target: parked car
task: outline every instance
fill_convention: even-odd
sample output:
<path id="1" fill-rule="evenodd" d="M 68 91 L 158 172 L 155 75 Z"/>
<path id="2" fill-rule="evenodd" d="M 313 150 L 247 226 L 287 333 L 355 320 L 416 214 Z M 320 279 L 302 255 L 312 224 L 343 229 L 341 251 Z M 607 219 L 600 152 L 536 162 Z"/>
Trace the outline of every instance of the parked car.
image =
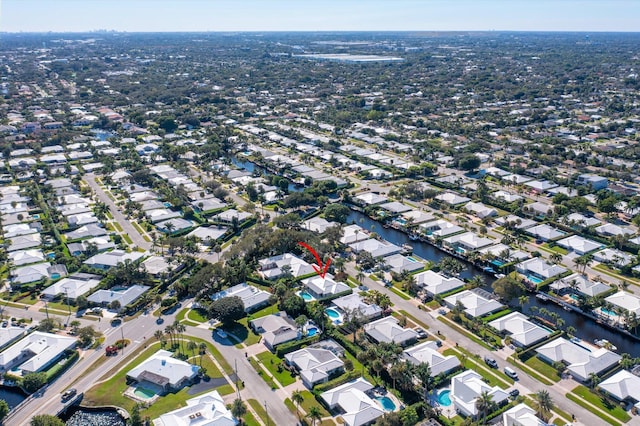
<path id="1" fill-rule="evenodd" d="M 114 327 L 119 325 L 122 324 L 122 319 L 120 318 L 113 318 L 111 321 L 111 326 L 115 326 Z"/>
<path id="2" fill-rule="evenodd" d="M 485 357 L 484 360 L 485 363 L 489 366 L 493 368 L 498 368 L 498 365 L 496 360 L 492 358 L 488 357 Z"/>
<path id="3" fill-rule="evenodd" d="M 156 320 L 156 324 L 162 324 L 164 321 L 165 320 L 161 317 L 158 317 Z"/>
<path id="4" fill-rule="evenodd" d="M 508 392 L 510 397 L 515 399 L 518 395 L 519 397 L 519 390 L 515 388 Z"/>
<path id="5" fill-rule="evenodd" d="M 515 380 L 518 380 L 518 376 L 516 371 L 509 367 L 505 367 L 504 370 L 505 374 L 511 378 Z"/>
<path id="6" fill-rule="evenodd" d="M 417 337 L 421 339 L 429 337 L 426 331 L 421 328 L 415 328 L 414 330 L 416 331 L 417 335 Z"/>
<path id="7" fill-rule="evenodd" d="M 70 388 L 62 394 L 62 400 L 68 400 L 75 396 L 77 394 L 77 390 L 74 388 Z"/>

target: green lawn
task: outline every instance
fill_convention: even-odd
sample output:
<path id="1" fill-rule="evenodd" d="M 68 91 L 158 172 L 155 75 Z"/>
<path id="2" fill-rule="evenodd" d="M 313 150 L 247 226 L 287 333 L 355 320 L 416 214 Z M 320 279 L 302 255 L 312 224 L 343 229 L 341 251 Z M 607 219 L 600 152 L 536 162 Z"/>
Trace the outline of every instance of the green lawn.
<path id="1" fill-rule="evenodd" d="M 438 316 L 437 319 L 460 333 L 464 335 L 473 341 L 490 350 L 494 350 L 489 345 L 478 337 L 444 316 Z"/>
<path id="2" fill-rule="evenodd" d="M 279 311 L 275 305 L 271 305 L 264 308 L 258 311 L 254 312 L 247 316 L 247 321 L 265 316 L 276 313 Z"/>
<path id="3" fill-rule="evenodd" d="M 268 351 L 256 355 L 257 357 L 263 365 L 282 386 L 286 386 L 295 382 L 296 378 L 291 376 L 291 373 L 283 367 L 279 368 L 277 367 L 282 365 L 284 361 L 275 355 Z"/>
<path id="4" fill-rule="evenodd" d="M 581 399 L 595 406 L 608 413 L 615 418 L 623 422 L 630 421 L 631 417 L 628 413 L 617 404 L 590 391 L 587 387 L 581 385 L 573 389 L 572 393 L 576 395 Z"/>
<path id="5" fill-rule="evenodd" d="M 261 366 L 261 365 L 258 361 L 251 357 L 250 356 L 249 360 L 254 369 L 261 378 L 273 389 L 277 389 L 278 387 L 274 380 L 267 374 Z"/>
<path id="6" fill-rule="evenodd" d="M 304 399 L 300 406 L 304 411 L 308 413 L 312 406 L 317 406 L 320 410 L 322 414 L 322 417 L 329 417 L 331 414 L 318 402 L 310 391 L 306 390 L 301 392 Z"/>
<path id="7" fill-rule="evenodd" d="M 460 358 L 460 352 L 464 352 L 467 356 L 465 360 L 464 367 L 475 371 L 488 381 L 491 386 L 497 386 L 503 389 L 508 388 L 514 381 L 498 370 L 487 367 L 482 359 L 473 357 L 470 353 L 464 350 L 449 348 L 442 353 L 445 355 L 454 355 Z"/>
<path id="8" fill-rule="evenodd" d="M 115 229 L 119 232 L 122 232 L 123 231 L 122 227 L 119 223 L 115 222 L 113 222 L 113 225 Z"/>
<path id="9" fill-rule="evenodd" d="M 123 238 L 127 243 L 127 244 L 131 245 L 133 243 L 132 240 L 128 234 L 121 234 Z"/>
<path id="10" fill-rule="evenodd" d="M 411 314 L 404 310 L 399 310 L 398 312 L 403 315 L 410 319 L 415 323 L 421 327 L 426 330 L 430 328 L 424 323 L 419 320 Z"/>
<path id="11" fill-rule="evenodd" d="M 507 361 L 525 371 L 528 375 L 542 383 L 549 386 L 553 385 L 553 381 L 552 381 L 537 373 L 536 370 L 533 370 L 516 358 L 512 356 L 507 359 Z"/>
<path id="12" fill-rule="evenodd" d="M 410 300 L 411 298 L 411 297 L 402 291 L 394 287 L 389 287 L 390 290 L 395 294 L 404 300 Z"/>
<path id="13" fill-rule="evenodd" d="M 204 323 L 208 321 L 208 320 L 203 314 L 204 312 L 200 310 L 196 309 L 190 309 L 187 314 L 187 318 L 192 321 L 198 323 Z"/>
<path id="14" fill-rule="evenodd" d="M 247 426 L 261 426 L 261 425 L 254 417 L 251 412 L 247 411 L 247 412 L 244 417 L 244 424 Z"/>
<path id="15" fill-rule="evenodd" d="M 272 420 L 270 416 L 268 416 L 266 411 L 264 407 L 261 403 L 254 399 L 250 399 L 247 401 L 249 404 L 262 420 L 264 424 L 277 425 L 277 423 Z"/>
<path id="16" fill-rule="evenodd" d="M 524 363 L 536 372 L 540 373 L 544 377 L 553 381 L 553 382 L 557 382 L 561 380 L 561 378 L 558 373 L 557 370 L 550 365 L 544 362 L 535 356 L 533 356 Z"/>
<path id="17" fill-rule="evenodd" d="M 242 347 L 241 343 L 247 346 L 250 346 L 259 342 L 262 337 L 258 334 L 254 333 L 248 326 L 248 319 L 245 317 L 237 322 L 223 328 L 234 336 L 237 337 L 236 341 L 239 341 L 238 347 Z"/>

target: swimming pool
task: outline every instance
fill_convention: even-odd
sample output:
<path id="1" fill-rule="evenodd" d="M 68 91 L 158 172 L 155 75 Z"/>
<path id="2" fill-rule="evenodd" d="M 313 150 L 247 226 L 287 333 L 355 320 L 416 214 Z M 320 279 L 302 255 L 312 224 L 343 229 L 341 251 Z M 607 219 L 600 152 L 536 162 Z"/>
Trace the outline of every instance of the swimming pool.
<path id="1" fill-rule="evenodd" d="M 616 316 L 614 317 L 620 316 L 614 311 L 612 311 L 606 308 L 602 307 L 601 306 L 600 311 L 604 314 L 610 316 Z"/>
<path id="2" fill-rule="evenodd" d="M 450 391 L 449 389 L 445 389 L 438 393 L 437 400 L 438 404 L 446 407 L 450 406 L 452 402 L 450 398 Z"/>
<path id="3" fill-rule="evenodd" d="M 316 335 L 318 333 L 318 329 L 315 327 L 310 327 L 308 328 L 307 329 L 307 336 L 311 337 L 312 336 Z"/>
<path id="4" fill-rule="evenodd" d="M 156 394 L 154 391 L 144 388 L 140 387 L 136 387 L 134 391 L 133 390 L 134 395 L 142 399 L 149 399 L 153 398 Z"/>
<path id="5" fill-rule="evenodd" d="M 395 404 L 390 398 L 385 396 L 386 397 L 379 397 L 375 398 L 385 411 L 393 411 L 397 408 Z"/>
<path id="6" fill-rule="evenodd" d="M 409 256 L 408 255 L 407 259 L 412 262 L 416 263 L 419 261 L 413 257 Z"/>
<path id="7" fill-rule="evenodd" d="M 58 273 L 52 273 L 51 275 L 51 279 L 58 279 L 62 276 Z"/>
<path id="8" fill-rule="evenodd" d="M 527 277 L 529 281 L 530 281 L 535 284 L 539 284 L 539 283 L 543 282 L 543 280 L 534 276 L 530 275 L 527 276 Z"/>
<path id="9" fill-rule="evenodd" d="M 505 262 L 504 262 L 500 260 L 494 259 L 489 263 L 491 263 L 496 266 L 501 267 L 505 265 Z"/>
<path id="10" fill-rule="evenodd" d="M 342 322 L 342 315 L 336 310 L 332 308 L 328 308 L 324 310 L 326 314 L 334 324 L 341 324 Z"/>
<path id="11" fill-rule="evenodd" d="M 309 293 L 305 291 L 302 291 L 297 294 L 306 302 L 311 301 L 316 299 Z"/>

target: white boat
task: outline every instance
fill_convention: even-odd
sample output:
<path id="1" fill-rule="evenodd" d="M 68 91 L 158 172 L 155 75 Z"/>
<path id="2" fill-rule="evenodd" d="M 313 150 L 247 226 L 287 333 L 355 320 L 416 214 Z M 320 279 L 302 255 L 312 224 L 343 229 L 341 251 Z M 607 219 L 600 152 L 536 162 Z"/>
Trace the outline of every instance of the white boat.
<path id="1" fill-rule="evenodd" d="M 608 340 L 604 339 L 595 339 L 594 342 L 597 346 L 613 351 L 617 351 L 617 347 L 609 342 Z"/>

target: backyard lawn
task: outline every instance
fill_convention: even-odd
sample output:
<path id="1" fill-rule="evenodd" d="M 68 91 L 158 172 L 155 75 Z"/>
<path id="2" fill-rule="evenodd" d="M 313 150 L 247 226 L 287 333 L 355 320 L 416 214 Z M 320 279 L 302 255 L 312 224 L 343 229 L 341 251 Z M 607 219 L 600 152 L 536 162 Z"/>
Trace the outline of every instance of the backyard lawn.
<path id="1" fill-rule="evenodd" d="M 631 417 L 628 413 L 617 404 L 609 400 L 590 391 L 587 387 L 580 385 L 571 392 L 576 395 L 581 399 L 601 409 L 620 421 L 625 422 L 629 421 Z"/>
<path id="2" fill-rule="evenodd" d="M 275 355 L 268 351 L 266 351 L 257 355 L 257 357 L 263 365 L 282 386 L 286 386 L 295 382 L 296 378 L 292 376 L 290 372 L 282 366 L 284 361 Z"/>

